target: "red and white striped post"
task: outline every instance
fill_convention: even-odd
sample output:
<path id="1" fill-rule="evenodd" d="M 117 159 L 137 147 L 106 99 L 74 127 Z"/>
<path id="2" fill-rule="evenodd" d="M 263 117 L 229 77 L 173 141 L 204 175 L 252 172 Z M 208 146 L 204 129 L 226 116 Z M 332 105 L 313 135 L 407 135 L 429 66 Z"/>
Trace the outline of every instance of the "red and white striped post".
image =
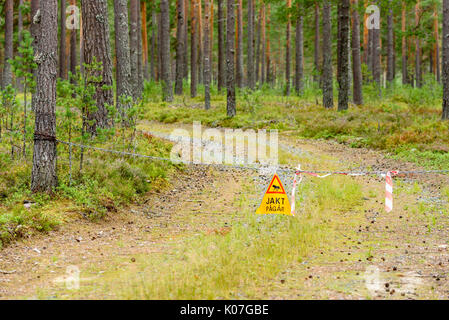
<path id="1" fill-rule="evenodd" d="M 386 189 L 385 208 L 387 213 L 390 213 L 393 209 L 393 186 L 392 173 L 390 172 L 388 172 L 386 176 Z"/>

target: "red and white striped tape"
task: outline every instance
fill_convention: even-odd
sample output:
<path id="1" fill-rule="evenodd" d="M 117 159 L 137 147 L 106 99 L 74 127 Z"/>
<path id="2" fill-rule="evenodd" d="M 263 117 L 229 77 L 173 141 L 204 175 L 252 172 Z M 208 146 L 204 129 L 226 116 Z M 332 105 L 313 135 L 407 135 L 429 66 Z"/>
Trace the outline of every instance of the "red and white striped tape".
<path id="1" fill-rule="evenodd" d="M 299 166 L 294 177 L 292 192 L 292 215 L 295 215 L 295 200 L 296 186 L 301 182 L 303 178 L 303 174 L 311 175 L 311 176 L 319 178 L 325 178 L 333 174 L 345 175 L 350 176 L 360 176 L 369 175 L 369 173 L 351 173 L 339 172 L 329 173 L 325 175 L 321 176 L 314 172 L 302 171 L 300 166 Z M 399 171 L 389 171 L 386 175 L 382 174 L 383 177 L 386 177 L 386 187 L 385 208 L 386 212 L 389 213 L 393 210 L 393 177 L 398 175 Z M 297 178 L 299 175 L 301 178 L 298 184 Z"/>

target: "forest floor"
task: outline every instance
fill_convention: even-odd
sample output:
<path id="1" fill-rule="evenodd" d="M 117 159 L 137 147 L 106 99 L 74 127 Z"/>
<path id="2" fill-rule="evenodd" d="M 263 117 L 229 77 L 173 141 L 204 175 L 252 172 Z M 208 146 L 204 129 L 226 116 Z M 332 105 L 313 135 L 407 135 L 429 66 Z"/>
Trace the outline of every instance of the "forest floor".
<path id="1" fill-rule="evenodd" d="M 394 211 L 388 214 L 384 212 L 385 181 L 378 177 L 329 177 L 325 179 L 306 177 L 300 187 L 297 202 L 298 212 L 296 217 L 254 215 L 269 178 L 254 171 L 198 167 L 190 167 L 184 174 L 172 174 L 169 188 L 150 192 L 144 205 L 127 207 L 96 222 L 84 219 L 63 224 L 59 229 L 27 239 L 21 239 L 0 251 L 0 298 L 57 299 L 313 299 L 449 299 L 449 218 L 448 195 L 441 190 L 449 181 L 447 176 L 412 176 L 395 179 Z M 355 149 L 329 141 L 297 139 L 285 132 L 280 135 L 282 163 L 294 166 L 301 162 L 303 169 L 332 170 L 359 168 L 403 170 L 418 169 L 417 165 L 392 159 L 380 152 L 361 148 Z M 144 123 L 138 128 L 157 134 L 166 134 L 182 125 Z M 280 177 L 288 190 L 294 174 Z M 79 273 L 80 287 L 72 286 Z"/>

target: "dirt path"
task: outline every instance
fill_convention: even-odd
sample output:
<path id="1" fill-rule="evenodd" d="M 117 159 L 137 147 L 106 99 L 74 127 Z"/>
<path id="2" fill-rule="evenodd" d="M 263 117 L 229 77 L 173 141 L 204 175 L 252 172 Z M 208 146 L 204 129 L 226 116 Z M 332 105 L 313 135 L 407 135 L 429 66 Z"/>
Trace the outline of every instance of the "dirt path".
<path id="1" fill-rule="evenodd" d="M 145 205 L 128 208 L 97 223 L 81 219 L 48 234 L 20 241 L 0 251 L 0 280 L 0 299 L 35 298 L 43 299 L 86 298 L 105 299 L 121 297 L 114 288 L 120 287 L 118 274 L 136 272 L 140 261 L 156 258 L 163 254 L 171 255 L 174 247 L 184 239 L 194 237 L 199 234 L 226 235 L 237 217 L 235 213 L 243 207 L 253 207 L 258 203 L 264 183 L 255 171 L 216 170 L 197 166 L 184 174 L 173 176 L 167 192 L 150 194 Z M 389 214 L 383 212 L 384 183 L 382 179 L 374 177 L 351 178 L 351 182 L 340 182 L 357 184 L 363 192 L 363 205 L 336 212 L 326 212 L 318 218 L 310 216 L 306 199 L 299 208 L 299 219 L 314 219 L 333 230 L 320 246 L 299 262 L 290 262 L 284 270 L 263 281 L 249 291 L 236 287 L 237 298 L 276 299 L 315 299 L 320 298 L 343 299 L 428 298 L 449 299 L 449 253 L 448 249 L 449 219 L 446 199 L 441 195 L 440 188 L 448 184 L 448 177 L 420 177 L 398 179 L 395 186 L 395 210 Z M 384 169 L 414 169 L 415 165 L 393 161 L 385 157 L 381 153 L 362 149 L 353 149 L 325 141 L 299 141 L 286 135 L 281 138 L 281 156 L 291 167 L 301 163 L 304 169 L 334 169 L 343 170 L 355 168 Z M 67 291 L 66 280 L 70 272 L 81 272 L 81 290 Z M 175 126 L 148 124 L 156 132 L 169 133 Z M 306 177 L 302 187 L 316 185 L 319 181 Z M 283 176 L 284 183 L 289 189 L 291 177 Z"/>

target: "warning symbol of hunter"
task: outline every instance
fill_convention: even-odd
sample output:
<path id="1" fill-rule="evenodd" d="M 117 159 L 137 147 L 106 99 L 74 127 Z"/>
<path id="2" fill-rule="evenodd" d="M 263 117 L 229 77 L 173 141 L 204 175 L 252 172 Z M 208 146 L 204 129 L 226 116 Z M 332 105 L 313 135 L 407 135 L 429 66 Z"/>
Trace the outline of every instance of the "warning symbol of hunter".
<path id="1" fill-rule="evenodd" d="M 256 213 L 259 214 L 274 214 L 291 215 L 291 208 L 289 200 L 279 176 L 275 174 L 265 194 L 261 204 L 259 208 Z"/>

